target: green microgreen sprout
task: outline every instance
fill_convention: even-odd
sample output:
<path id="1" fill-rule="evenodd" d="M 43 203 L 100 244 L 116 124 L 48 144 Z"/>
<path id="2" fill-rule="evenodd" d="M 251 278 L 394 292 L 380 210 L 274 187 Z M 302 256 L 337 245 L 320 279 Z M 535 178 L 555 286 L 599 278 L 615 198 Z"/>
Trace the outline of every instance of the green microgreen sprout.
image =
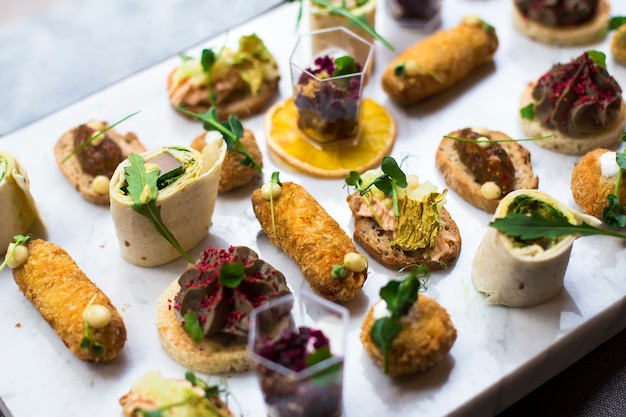
<path id="1" fill-rule="evenodd" d="M 594 64 L 600 68 L 606 68 L 606 54 L 600 51 L 594 50 L 590 50 L 586 52 L 590 58 L 594 63 Z"/>
<path id="2" fill-rule="evenodd" d="M 362 254 L 354 252 L 344 256 L 344 262 L 341 264 L 333 265 L 331 272 L 331 278 L 336 279 L 341 279 L 347 277 L 349 269 L 350 270 L 356 271 L 364 265 L 366 269 L 368 265 L 367 258 Z M 355 265 L 355 264 L 360 265 L 356 268 L 350 265 Z"/>
<path id="3" fill-rule="evenodd" d="M 375 30 L 368 22 L 364 14 L 358 15 L 354 15 L 346 5 L 344 2 L 342 5 L 335 5 L 331 0 L 311 0 L 311 3 L 323 8 L 328 9 L 329 13 L 344 17 L 348 19 L 352 25 L 362 29 L 369 35 L 378 40 L 388 49 L 393 52 L 395 52 L 395 48 L 379 34 Z M 303 14 L 304 0 L 287 0 L 290 2 L 300 2 L 300 7 L 297 20 L 297 26 L 299 26 Z M 362 2 L 357 4 L 358 7 L 366 2 Z"/>
<path id="4" fill-rule="evenodd" d="M 357 171 L 350 171 L 349 176 L 345 179 L 345 183 L 349 186 L 353 186 L 359 193 L 369 208 L 377 223 L 382 226 L 382 221 L 377 213 L 374 209 L 372 205 L 371 201 L 368 196 L 368 191 L 363 189 L 362 186 L 363 181 L 360 175 Z"/>
<path id="5" fill-rule="evenodd" d="M 437 81 L 442 84 L 444 83 L 444 79 L 436 72 L 414 61 L 410 61 L 415 65 L 415 67 L 424 73 L 431 76 Z M 402 62 L 404 63 L 400 63 L 394 67 L 394 75 L 398 77 L 403 77 L 406 73 L 406 62 Z"/>
<path id="6" fill-rule="evenodd" d="M 388 358 L 393 340 L 403 327 L 401 318 L 408 313 L 410 309 L 417 301 L 418 297 L 418 293 L 426 291 L 428 279 L 430 275 L 430 270 L 425 264 L 415 266 L 406 278 L 400 281 L 396 280 L 389 281 L 385 286 L 380 289 L 379 294 L 382 300 L 386 302 L 389 315 L 385 317 L 377 319 L 374 323 L 370 333 L 371 341 L 383 352 L 383 371 L 388 374 Z"/>
<path id="7" fill-rule="evenodd" d="M 88 311 L 91 307 L 96 298 L 95 294 L 90 300 L 87 305 L 83 311 L 83 319 L 84 329 L 85 333 L 80 343 L 80 348 L 89 352 L 95 357 L 96 357 L 102 354 L 106 351 L 106 347 L 99 343 L 94 340 L 88 323 L 86 317 Z"/>
<path id="8" fill-rule="evenodd" d="M 373 181 L 366 188 L 361 191 L 362 195 L 373 186 L 374 186 L 384 193 L 387 197 L 391 197 L 393 201 L 393 208 L 395 217 L 398 218 L 399 214 L 397 190 L 398 187 L 405 188 L 408 186 L 406 176 L 393 157 L 385 156 L 382 161 L 381 168 L 383 173 Z"/>
<path id="9" fill-rule="evenodd" d="M 111 125 L 108 126 L 104 129 L 97 132 L 93 135 L 87 140 L 78 146 L 68 155 L 61 161 L 61 164 L 65 163 L 66 161 L 85 147 L 99 137 L 103 135 L 109 130 L 113 128 L 123 122 L 139 113 L 141 111 L 137 111 L 125 117 Z"/>
<path id="10" fill-rule="evenodd" d="M 524 107 L 520 110 L 520 114 L 522 118 L 528 120 L 532 120 L 535 118 L 534 103 L 530 103 Z"/>
<path id="11" fill-rule="evenodd" d="M 31 238 L 31 234 L 23 235 L 20 234 L 13 237 L 14 243 L 11 248 L 7 253 L 4 260 L 0 266 L 0 270 L 1 272 L 4 268 L 10 261 L 14 255 L 16 250 L 17 250 L 18 246 L 23 245 Z"/>
<path id="12" fill-rule="evenodd" d="M 198 318 L 196 314 L 193 310 L 190 310 L 185 313 L 183 317 L 184 321 L 184 330 L 196 343 L 204 339 L 204 333 L 202 327 Z"/>
<path id="13" fill-rule="evenodd" d="M 189 256 L 163 222 L 160 215 L 160 206 L 155 205 L 158 193 L 158 188 L 157 183 L 159 179 L 159 170 L 146 171 L 145 165 L 141 156 L 137 154 L 131 154 L 129 157 L 130 165 L 124 167 L 124 177 L 127 183 L 127 190 L 133 201 L 131 208 L 147 218 L 153 223 L 159 234 L 167 240 L 189 263 L 193 264 L 195 261 Z"/>
<path id="14" fill-rule="evenodd" d="M 272 225 L 272 229 L 274 237 L 276 237 L 276 227 L 275 218 L 273 197 L 274 193 L 274 186 L 282 186 L 279 177 L 279 173 L 280 172 L 276 171 L 272 173 L 270 182 L 269 191 L 270 210 L 271 214 Z"/>
<path id="15" fill-rule="evenodd" d="M 258 163 L 253 158 L 245 146 L 241 143 L 240 139 L 244 136 L 244 129 L 240 121 L 236 115 L 231 114 L 226 122 L 220 122 L 217 116 L 217 111 L 215 107 L 211 107 L 206 113 L 201 114 L 195 113 L 178 106 L 178 110 L 193 117 L 197 120 L 203 122 L 203 128 L 207 131 L 218 131 L 222 136 L 228 148 L 244 157 L 240 162 L 244 165 L 254 168 L 257 172 L 262 173 L 262 169 Z"/>
<path id="16" fill-rule="evenodd" d="M 610 18 L 608 28 L 609 31 L 615 30 L 626 23 L 626 16 L 615 16 Z"/>
<path id="17" fill-rule="evenodd" d="M 626 226 L 626 209 L 620 202 L 619 198 L 622 179 L 624 171 L 626 168 L 626 148 L 620 152 L 616 152 L 616 162 L 619 167 L 615 183 L 614 193 L 608 195 L 607 197 L 608 205 L 603 208 L 603 219 L 606 225 L 613 229 Z M 620 141 L 626 142 L 626 131 L 620 137 Z"/>
<path id="18" fill-rule="evenodd" d="M 357 72 L 358 68 L 354 58 L 348 55 L 337 57 L 334 61 L 335 68 L 331 75 L 333 77 L 352 74 Z"/>
<path id="19" fill-rule="evenodd" d="M 231 288 L 235 288 L 239 286 L 246 276 L 245 269 L 243 262 L 234 262 L 230 263 L 225 263 L 221 265 L 218 278 L 219 283 L 227 287 Z"/>

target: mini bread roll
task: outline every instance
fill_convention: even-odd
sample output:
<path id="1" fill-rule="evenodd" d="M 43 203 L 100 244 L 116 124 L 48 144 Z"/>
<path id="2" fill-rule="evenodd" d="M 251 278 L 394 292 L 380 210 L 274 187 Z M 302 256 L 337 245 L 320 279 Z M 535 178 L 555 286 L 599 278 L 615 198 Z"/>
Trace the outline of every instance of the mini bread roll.
<path id="1" fill-rule="evenodd" d="M 475 16 L 468 16 L 457 26 L 448 30 L 441 30 L 412 46 L 400 54 L 389 63 L 382 77 L 382 87 L 392 100 L 402 105 L 412 105 L 452 87 L 480 66 L 492 60 L 498 46 L 498 40 L 495 29 Z M 400 72 L 397 67 L 404 67 Z"/>
<path id="2" fill-rule="evenodd" d="M 123 319 L 109 298 L 89 279 L 65 250 L 53 243 L 38 239 L 27 242 L 28 256 L 25 264 L 13 269 L 13 277 L 20 290 L 39 312 L 75 356 L 83 361 L 94 362 L 109 362 L 120 354 L 125 343 L 127 335 Z M 84 312 L 92 300 L 91 308 L 98 304 L 110 312 L 110 319 L 104 327 L 98 328 L 91 327 L 92 343 L 96 342 L 105 348 L 99 355 L 89 347 L 85 348 L 81 347 L 85 331 Z"/>
<path id="3" fill-rule="evenodd" d="M 602 220 L 604 208 L 609 204 L 607 198 L 609 194 L 615 194 L 618 167 L 615 161 L 615 152 L 608 149 L 599 148 L 587 153 L 577 162 L 573 168 L 571 178 L 571 189 L 574 200 L 584 213 Z M 622 179 L 619 191 L 619 200 L 622 205 L 626 205 L 626 183 L 622 173 Z"/>

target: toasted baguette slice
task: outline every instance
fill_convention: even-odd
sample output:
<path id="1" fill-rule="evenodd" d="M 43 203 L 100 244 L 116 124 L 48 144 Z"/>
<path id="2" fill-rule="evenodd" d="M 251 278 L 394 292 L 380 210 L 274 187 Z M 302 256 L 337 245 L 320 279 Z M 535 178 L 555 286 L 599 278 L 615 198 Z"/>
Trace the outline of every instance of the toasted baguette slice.
<path id="1" fill-rule="evenodd" d="M 610 5 L 608 0 L 599 0 L 595 16 L 586 22 L 580 24 L 561 27 L 555 27 L 547 26 L 529 19 L 522 14 L 516 6 L 513 7 L 513 19 L 515 27 L 522 33 L 528 37 L 541 43 L 557 46 L 573 46 L 582 45 L 600 42 L 606 37 L 610 15 Z"/>
<path id="2" fill-rule="evenodd" d="M 494 213 L 502 197 L 494 199 L 487 199 L 481 191 L 482 184 L 476 181 L 475 176 L 462 161 L 455 145 L 456 140 L 443 137 L 436 153 L 436 166 L 441 172 L 447 185 L 465 200 L 474 206 L 490 213 Z M 538 185 L 538 178 L 533 173 L 530 152 L 517 142 L 499 142 L 500 146 L 505 150 L 515 168 L 515 175 L 513 183 L 513 189 L 536 189 Z M 493 140 L 512 140 L 508 135 L 498 131 L 489 131 L 483 134 Z M 460 138 L 461 129 L 447 135 Z"/>
<path id="3" fill-rule="evenodd" d="M 437 238 L 437 245 L 433 248 L 424 249 L 415 251 L 406 251 L 390 246 L 393 239 L 393 232 L 383 230 L 373 218 L 369 217 L 355 216 L 360 204 L 356 193 L 348 196 L 347 200 L 354 217 L 354 231 L 353 235 L 354 241 L 358 244 L 373 258 L 381 264 L 391 269 L 399 269 L 412 264 L 426 264 L 429 269 L 434 270 L 445 268 L 451 264 L 458 258 L 461 247 L 461 236 L 457 225 L 452 218 L 450 214 L 445 208 L 441 209 L 440 216 L 444 229 Z"/>
<path id="4" fill-rule="evenodd" d="M 621 135 L 624 131 L 626 124 L 626 105 L 623 99 L 617 117 L 601 133 L 594 133 L 576 137 L 567 135 L 557 130 L 542 125 L 536 117 L 531 120 L 519 116 L 521 127 L 525 134 L 529 137 L 542 137 L 551 135 L 553 136 L 534 142 L 538 145 L 544 148 L 565 154 L 576 155 L 582 155 L 596 148 L 614 148 L 619 144 Z M 531 103 L 537 104 L 531 95 L 537 82 L 537 79 L 527 85 L 522 94 L 520 101 L 520 108 L 524 108 Z"/>
<path id="5" fill-rule="evenodd" d="M 108 187 L 106 187 L 106 192 L 96 192 L 92 187 L 94 176 L 83 171 L 83 170 L 75 153 L 63 163 L 63 160 L 75 150 L 74 139 L 78 127 L 74 127 L 62 135 L 55 145 L 54 150 L 55 158 L 60 169 L 63 174 L 82 196 L 86 200 L 95 204 L 102 205 L 108 205 L 110 201 L 109 198 Z M 146 151 L 145 147 L 134 132 L 129 132 L 124 135 L 120 134 L 113 129 L 111 129 L 106 132 L 107 137 L 114 141 L 120 147 L 123 157 L 125 158 L 134 153 L 141 153 Z M 104 128 L 108 125 L 103 122 Z"/>
<path id="6" fill-rule="evenodd" d="M 197 372 L 209 374 L 232 372 L 242 372 L 250 369 L 250 361 L 248 357 L 246 342 L 235 343 L 225 346 L 208 339 L 196 342 L 185 332 L 175 313 L 172 305 L 180 289 L 178 280 L 174 280 L 161 295 L 157 302 L 156 324 L 161 343 L 168 355 L 185 367 Z"/>
<path id="7" fill-rule="evenodd" d="M 608 149 L 599 148 L 586 153 L 575 165 L 572 170 L 571 181 L 571 189 L 574 200 L 584 213 L 602 219 L 604 209 L 608 204 L 607 198 L 609 194 L 614 194 L 616 185 L 616 177 L 603 175 L 600 161 L 600 157 L 607 152 L 613 152 Z M 622 178 L 620 185 L 619 200 L 623 205 L 626 204 L 626 181 Z"/>
<path id="8" fill-rule="evenodd" d="M 260 113 L 276 95 L 278 91 L 279 79 L 276 79 L 271 82 L 263 84 L 255 96 L 248 93 L 240 92 L 236 94 L 232 94 L 226 99 L 216 105 L 217 117 L 221 120 L 227 120 L 230 115 L 235 115 L 240 118 L 245 118 Z M 174 108 L 178 106 L 194 113 L 205 113 L 213 106 L 209 100 L 209 93 L 206 86 L 194 86 L 190 88 L 195 90 L 192 95 L 205 98 L 191 102 L 183 101 L 179 103 L 171 103 Z M 169 73 L 167 80 L 168 90 L 172 91 L 174 72 L 175 74 L 176 68 Z M 185 116 L 190 117 L 187 113 L 179 112 Z"/>
<path id="9" fill-rule="evenodd" d="M 231 148 L 228 148 L 222 165 L 219 182 L 218 192 L 226 192 L 250 183 L 252 181 L 261 177 L 260 173 L 253 167 L 242 163 L 245 156 Z M 241 146 L 242 144 L 260 168 L 263 167 L 262 153 L 255 138 L 254 134 L 250 129 L 244 128 L 244 135 L 240 140 Z M 190 146 L 195 149 L 201 152 L 206 145 L 206 131 L 193 140 Z"/>

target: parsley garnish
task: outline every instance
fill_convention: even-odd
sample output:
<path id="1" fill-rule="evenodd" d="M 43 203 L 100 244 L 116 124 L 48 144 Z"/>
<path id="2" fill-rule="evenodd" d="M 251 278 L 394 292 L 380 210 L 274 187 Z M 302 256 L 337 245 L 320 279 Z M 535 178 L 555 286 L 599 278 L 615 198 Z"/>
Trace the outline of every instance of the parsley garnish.
<path id="1" fill-rule="evenodd" d="M 68 159 L 74 155 L 97 138 L 105 134 L 109 130 L 123 122 L 139 113 L 139 110 L 125 117 L 113 124 L 108 126 L 104 129 L 97 132 L 87 140 L 78 146 L 68 155 L 61 161 L 61 164 L 65 163 Z"/>
<path id="2" fill-rule="evenodd" d="M 520 114 L 523 119 L 532 120 L 535 118 L 534 105 L 534 103 L 531 103 L 524 107 L 520 110 Z"/>
<path id="3" fill-rule="evenodd" d="M 368 34 L 382 43 L 388 49 L 395 52 L 395 48 L 370 26 L 364 14 L 356 16 L 346 7 L 344 2 L 342 5 L 335 5 L 331 0 L 311 0 L 311 3 L 324 8 L 328 9 L 329 13 L 344 17 L 350 20 L 351 24 L 362 29 Z M 304 0 L 287 0 L 290 2 L 300 2 L 300 8 L 298 14 L 297 25 L 299 26 L 302 16 L 304 4 Z"/>
<path id="4" fill-rule="evenodd" d="M 133 154 L 129 156 L 130 165 L 124 167 L 124 177 L 127 183 L 127 190 L 133 201 L 131 208 L 142 215 L 148 218 L 153 224 L 161 236 L 165 238 L 188 262 L 193 264 L 195 262 L 178 243 L 175 237 L 167 228 L 163 222 L 160 215 L 160 207 L 156 205 L 156 201 L 158 193 L 157 183 L 159 178 L 159 170 L 146 171 L 144 162 L 141 156 L 137 154 Z"/>
<path id="5" fill-rule="evenodd" d="M 231 114 L 226 122 L 220 122 L 217 116 L 217 111 L 215 107 L 211 107 L 206 113 L 202 114 L 195 113 L 185 109 L 180 106 L 175 107 L 180 111 L 193 117 L 197 120 L 203 122 L 203 128 L 207 131 L 217 131 L 221 133 L 223 138 L 226 143 L 228 149 L 240 154 L 244 157 L 240 162 L 244 165 L 252 167 L 261 174 L 262 170 L 259 164 L 253 158 L 240 140 L 244 135 L 244 129 L 240 121 L 236 116 Z"/>
<path id="6" fill-rule="evenodd" d="M 382 300 L 386 301 L 387 309 L 392 315 L 376 320 L 370 332 L 370 336 L 373 342 L 383 352 L 383 371 L 388 374 L 388 356 L 390 352 L 392 343 L 395 337 L 402 329 L 403 325 L 400 319 L 409 312 L 410 308 L 415 304 L 418 298 L 418 293 L 426 291 L 426 284 L 430 274 L 430 269 L 424 264 L 418 266 L 412 270 L 408 277 L 401 281 L 391 280 L 385 286 L 381 288 L 379 293 Z"/>

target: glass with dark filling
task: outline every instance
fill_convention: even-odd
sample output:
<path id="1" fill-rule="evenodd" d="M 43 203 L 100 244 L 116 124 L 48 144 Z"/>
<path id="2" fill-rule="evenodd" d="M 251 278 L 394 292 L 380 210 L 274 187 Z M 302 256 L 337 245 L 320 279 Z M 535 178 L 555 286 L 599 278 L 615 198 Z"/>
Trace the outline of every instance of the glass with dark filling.
<path id="1" fill-rule="evenodd" d="M 291 75 L 295 105 L 297 110 L 297 125 L 303 138 L 319 148 L 329 144 L 349 142 L 357 143 L 360 131 L 359 117 L 363 86 L 366 81 L 364 68 L 368 66 L 373 50 L 372 45 L 344 27 L 336 27 L 300 35 L 290 58 Z"/>
<path id="2" fill-rule="evenodd" d="M 296 300 L 291 294 L 253 310 L 251 317 L 248 344 L 248 351 L 258 378 L 267 408 L 268 416 L 275 417 L 332 417 L 342 415 L 342 394 L 345 335 L 348 324 L 348 313 L 345 308 L 303 291 Z M 285 318 L 283 328 L 269 330 L 265 325 L 267 315 L 273 317 L 277 311 L 284 311 L 286 305 L 292 308 Z"/>
<path id="3" fill-rule="evenodd" d="M 426 31 L 431 31 L 440 25 L 441 21 L 441 0 L 387 0 L 387 7 L 389 12 L 396 20 L 400 25 L 412 27 Z"/>

